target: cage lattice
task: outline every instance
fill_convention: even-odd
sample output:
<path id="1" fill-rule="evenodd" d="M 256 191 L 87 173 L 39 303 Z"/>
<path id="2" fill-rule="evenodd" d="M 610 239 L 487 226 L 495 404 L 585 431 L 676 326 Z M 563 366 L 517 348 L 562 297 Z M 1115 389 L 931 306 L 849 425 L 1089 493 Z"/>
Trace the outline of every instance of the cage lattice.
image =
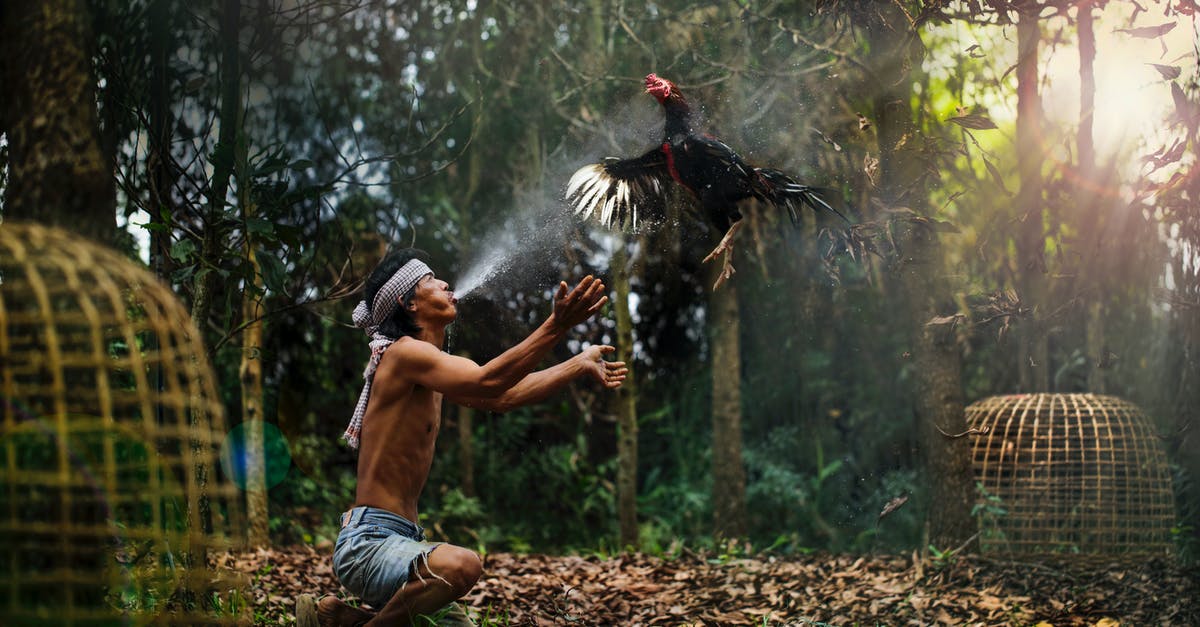
<path id="1" fill-rule="evenodd" d="M 1170 555 L 1172 551 L 1171 529 L 1175 514 L 1170 472 L 1165 453 L 1147 417 L 1133 404 L 1111 396 L 1088 394 L 1025 394 L 990 397 L 966 407 L 968 426 L 975 431 L 973 465 L 976 479 L 982 486 L 981 547 L 984 552 L 1033 554 Z"/>
<path id="2" fill-rule="evenodd" d="M 212 612 L 212 598 L 215 582 L 224 578 L 209 567 L 207 555 L 243 538 L 244 524 L 238 489 L 218 472 L 220 448 L 225 432 L 223 413 L 199 334 L 178 299 L 147 270 L 113 252 L 62 231 L 34 225 L 0 223 L 0 380 L 3 417 L 0 456 L 0 623 L 73 625 L 131 623 L 219 624 L 239 620 L 238 611 Z"/>

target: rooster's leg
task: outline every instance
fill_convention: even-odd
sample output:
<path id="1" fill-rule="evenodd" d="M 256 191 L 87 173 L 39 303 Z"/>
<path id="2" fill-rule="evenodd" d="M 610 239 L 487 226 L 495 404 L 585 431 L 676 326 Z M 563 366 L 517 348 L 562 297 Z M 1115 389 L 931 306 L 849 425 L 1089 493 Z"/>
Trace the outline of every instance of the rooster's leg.
<path id="1" fill-rule="evenodd" d="M 733 245 L 732 241 L 742 224 L 741 219 L 732 224 L 727 232 L 717 246 L 702 262 L 706 263 L 714 259 L 719 255 L 724 254 L 723 266 L 713 286 L 714 291 L 720 287 L 723 282 L 731 278 L 735 272 L 735 270 L 732 265 Z"/>

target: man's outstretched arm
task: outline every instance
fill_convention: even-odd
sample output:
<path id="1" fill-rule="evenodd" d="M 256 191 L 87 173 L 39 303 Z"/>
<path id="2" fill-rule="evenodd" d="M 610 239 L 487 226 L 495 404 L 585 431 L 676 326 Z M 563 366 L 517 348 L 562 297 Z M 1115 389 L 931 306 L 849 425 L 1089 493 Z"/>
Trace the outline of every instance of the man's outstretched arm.
<path id="1" fill-rule="evenodd" d="M 615 347 L 603 345 L 590 347 L 572 358 L 546 369 L 531 373 L 497 397 L 458 397 L 447 395 L 446 399 L 457 404 L 483 410 L 501 413 L 542 401 L 562 389 L 570 381 L 582 376 L 589 376 L 608 389 L 620 387 L 629 372 L 624 362 L 611 362 L 603 360 L 603 355 L 615 352 Z"/>
<path id="2" fill-rule="evenodd" d="M 415 383 L 450 396 L 463 397 L 496 398 L 516 385 L 537 366 L 554 345 L 560 341 L 571 328 L 593 316 L 607 302 L 603 282 L 588 275 L 569 293 L 565 282 L 561 282 L 555 295 L 553 312 L 538 328 L 520 343 L 482 365 L 468 359 L 447 355 L 434 346 L 420 342 L 397 342 L 388 352 L 396 355 L 392 360 L 384 359 L 380 368 L 381 373 L 400 372 Z"/>

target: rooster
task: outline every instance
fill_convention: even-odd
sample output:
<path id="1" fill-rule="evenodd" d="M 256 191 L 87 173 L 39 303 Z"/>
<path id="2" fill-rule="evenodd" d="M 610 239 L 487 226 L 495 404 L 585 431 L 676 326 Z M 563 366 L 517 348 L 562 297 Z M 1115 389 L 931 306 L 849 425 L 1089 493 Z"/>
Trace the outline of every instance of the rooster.
<path id="1" fill-rule="evenodd" d="M 732 265 L 733 241 L 743 222 L 738 202 L 751 197 L 786 210 L 793 223 L 798 223 L 797 208 L 806 204 L 815 211 L 825 210 L 846 218 L 819 195 L 816 189 L 799 183 L 783 172 L 775 169 L 754 167 L 745 162 L 730 146 L 715 138 L 697 131 L 690 106 L 675 84 L 652 73 L 645 77 L 646 92 L 654 96 L 662 106 L 665 114 L 664 134 L 660 145 L 640 156 L 626 159 L 608 158 L 600 163 L 587 165 L 576 171 L 568 182 L 565 197 L 576 213 L 586 218 L 593 216 L 606 227 L 636 229 L 640 221 L 662 219 L 666 190 L 672 181 L 689 191 L 712 224 L 725 233 L 720 242 L 705 259 L 706 264 L 724 253 L 723 266 L 714 285 L 714 291 L 735 272 Z"/>

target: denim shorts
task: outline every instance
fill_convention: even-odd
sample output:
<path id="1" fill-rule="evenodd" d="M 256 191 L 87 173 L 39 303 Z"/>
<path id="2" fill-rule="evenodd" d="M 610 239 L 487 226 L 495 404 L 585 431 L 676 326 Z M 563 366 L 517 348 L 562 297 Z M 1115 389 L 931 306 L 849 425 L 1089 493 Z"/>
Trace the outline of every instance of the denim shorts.
<path id="1" fill-rule="evenodd" d="M 336 542 L 333 558 L 333 570 L 343 587 L 377 610 L 383 607 L 408 580 L 420 559 L 425 559 L 441 543 L 425 542 L 423 529 L 405 518 L 386 510 L 361 505 L 342 514 L 343 525 Z"/>

